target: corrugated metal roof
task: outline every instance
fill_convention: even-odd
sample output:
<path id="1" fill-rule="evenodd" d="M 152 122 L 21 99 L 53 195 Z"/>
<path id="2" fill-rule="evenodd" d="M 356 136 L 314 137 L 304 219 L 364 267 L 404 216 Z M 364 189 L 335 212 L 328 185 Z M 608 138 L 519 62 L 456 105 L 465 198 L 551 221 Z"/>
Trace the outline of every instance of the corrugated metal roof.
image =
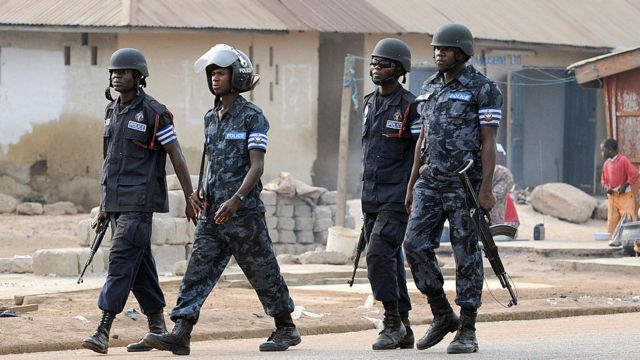
<path id="1" fill-rule="evenodd" d="M 274 31 L 303 31 L 369 33 L 420 33 L 433 34 L 441 25 L 451 22 L 463 23 L 469 27 L 477 39 L 589 47 L 627 48 L 638 45 L 640 30 L 640 0 L 555 0 L 446 0 L 186 0 L 1 0 L 0 5 L 0 25 L 37 26 L 138 27 L 196 29 L 220 29 Z"/>
<path id="2" fill-rule="evenodd" d="M 390 18 L 364 0 L 271 0 L 264 2 L 267 7 L 276 13 L 289 25 L 291 30 L 312 30 L 322 32 L 367 33 L 404 33 L 404 28 L 400 26 Z"/>
<path id="3" fill-rule="evenodd" d="M 617 48 L 633 46 L 639 42 L 638 37 L 640 33 L 640 1 L 636 0 L 565 0 L 561 1 L 545 0 L 498 0 L 484 1 L 462 0 L 405 0 L 401 1 L 377 0 L 366 0 L 373 6 L 381 10 L 409 32 L 433 34 L 440 26 L 450 22 L 462 23 L 469 27 L 476 38 L 493 40 L 591 47 L 608 47 Z"/>
<path id="4" fill-rule="evenodd" d="M 91 26 L 120 26 L 127 25 L 124 15 L 123 0 L 117 0 L 1 0 L 0 5 L 0 24 L 21 25 Z"/>
<path id="5" fill-rule="evenodd" d="M 134 26 L 163 28 L 161 27 L 184 28 L 201 28 L 272 31 L 285 31 L 289 30 L 288 26 L 264 6 L 260 1 L 254 0 L 191 0 L 187 1 L 165 0 L 132 0 L 130 25 Z"/>

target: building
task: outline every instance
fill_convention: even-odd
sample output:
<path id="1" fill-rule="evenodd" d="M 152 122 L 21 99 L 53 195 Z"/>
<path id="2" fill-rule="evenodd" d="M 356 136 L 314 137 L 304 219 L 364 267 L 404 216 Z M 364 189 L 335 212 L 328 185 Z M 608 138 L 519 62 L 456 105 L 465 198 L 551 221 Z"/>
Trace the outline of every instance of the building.
<path id="1" fill-rule="evenodd" d="M 179 135 L 192 173 L 197 173 L 202 139 L 202 115 L 213 105 L 203 74 L 193 73 L 193 62 L 215 43 L 227 42 L 248 52 L 262 78 L 259 86 L 248 96 L 262 107 L 271 123 L 270 146 L 264 179 L 272 179 L 279 171 L 288 171 L 301 180 L 335 189 L 343 65 L 346 54 L 354 54 L 356 77 L 359 81 L 356 105 L 373 87 L 368 80 L 368 55 L 380 38 L 395 36 L 407 41 L 413 52 L 414 71 L 408 78 L 408 85 L 414 92 L 432 71 L 430 38 L 438 27 L 449 22 L 465 23 L 476 36 L 474 65 L 500 83 L 506 98 L 500 141 L 505 144 L 517 184 L 525 187 L 548 181 L 565 181 L 593 191 L 595 140 L 604 131 L 597 128 L 603 116 L 601 91 L 580 89 L 564 69 L 576 61 L 608 53 L 613 49 L 631 46 L 640 30 L 640 4 L 621 0 L 613 0 L 604 4 L 595 0 L 571 0 L 556 2 L 494 0 L 482 2 L 467 0 L 438 1 L 430 0 L 249 0 L 224 1 L 204 0 L 175 1 L 169 0 L 5 0 L 0 5 L 0 165 L 0 177 L 23 178 L 15 174 L 44 161 L 48 185 L 58 198 L 70 198 L 98 178 L 101 170 L 101 130 L 109 55 L 120 47 L 137 47 L 147 55 L 150 71 L 148 91 L 173 110 Z M 359 196 L 361 108 L 352 107 L 348 191 L 350 198 Z M 585 148 L 575 152 L 583 138 L 593 139 Z M 578 161 L 579 179 L 571 178 L 577 171 L 568 167 Z M 84 198 L 95 199 L 95 194 L 82 190 Z M 34 190 L 46 186 L 29 181 Z M 587 135 L 575 133 L 578 128 Z"/>

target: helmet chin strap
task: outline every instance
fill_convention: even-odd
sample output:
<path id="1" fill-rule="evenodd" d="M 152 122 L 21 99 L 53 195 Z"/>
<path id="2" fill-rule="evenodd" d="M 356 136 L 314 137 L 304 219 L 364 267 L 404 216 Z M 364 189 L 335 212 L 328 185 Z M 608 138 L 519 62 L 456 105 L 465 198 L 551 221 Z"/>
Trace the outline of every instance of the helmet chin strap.
<path id="1" fill-rule="evenodd" d="M 395 76 L 395 75 L 381 79 L 377 79 L 373 77 L 372 76 L 372 80 L 374 84 L 379 86 L 384 85 L 391 83 L 397 79 Z"/>

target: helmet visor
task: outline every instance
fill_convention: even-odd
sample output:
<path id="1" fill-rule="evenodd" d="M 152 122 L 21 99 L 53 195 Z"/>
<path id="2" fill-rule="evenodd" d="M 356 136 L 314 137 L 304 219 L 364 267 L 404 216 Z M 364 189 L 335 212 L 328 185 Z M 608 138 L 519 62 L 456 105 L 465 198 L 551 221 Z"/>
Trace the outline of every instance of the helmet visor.
<path id="1" fill-rule="evenodd" d="M 224 44 L 217 44 L 200 57 L 194 64 L 194 71 L 197 73 L 204 71 L 209 65 L 216 65 L 223 68 L 230 66 L 234 62 L 238 59 L 238 55 L 231 46 Z"/>

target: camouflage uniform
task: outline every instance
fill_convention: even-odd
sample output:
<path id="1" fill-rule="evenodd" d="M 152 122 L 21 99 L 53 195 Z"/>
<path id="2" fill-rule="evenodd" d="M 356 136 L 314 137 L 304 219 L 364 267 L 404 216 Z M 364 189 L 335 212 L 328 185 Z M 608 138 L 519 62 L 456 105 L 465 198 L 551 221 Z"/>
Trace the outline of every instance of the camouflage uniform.
<path id="1" fill-rule="evenodd" d="M 492 187 L 492 192 L 495 198 L 496 202 L 490 213 L 492 224 L 501 224 L 505 222 L 506 200 L 507 194 L 513 186 L 513 177 L 511 171 L 503 165 L 496 165 L 493 176 Z"/>
<path id="2" fill-rule="evenodd" d="M 257 149 L 266 151 L 268 140 L 267 133 L 269 125 L 260 108 L 239 96 L 222 118 L 218 119 L 217 108 L 209 111 L 205 116 L 205 133 L 208 159 L 205 201 L 210 205 L 207 220 L 198 223 L 194 245 L 186 272 L 182 282 L 176 307 L 172 310 L 171 318 L 174 322 L 180 319 L 185 319 L 194 324 L 198 321 L 200 308 L 219 279 L 230 259 L 233 255 L 257 294 L 266 313 L 271 316 L 293 312 L 294 305 L 274 255 L 264 216 L 265 209 L 260 197 L 262 186 L 260 182 L 247 195 L 236 213 L 227 224 L 214 224 L 213 217 L 215 211 L 239 189 L 250 167 L 249 151 Z"/>
<path id="3" fill-rule="evenodd" d="M 420 291 L 431 298 L 442 294 L 444 280 L 434 252 L 439 246 L 444 222 L 448 218 L 451 229 L 451 242 L 456 262 L 456 302 L 462 309 L 473 310 L 480 307 L 484 275 L 483 271 L 481 250 L 478 244 L 478 237 L 469 214 L 470 205 L 461 183 L 454 173 L 467 159 L 474 159 L 474 164 L 467 172 L 477 192 L 482 178 L 480 153 L 481 145 L 480 126 L 498 126 L 501 116 L 502 96 L 496 84 L 481 74 L 469 64 L 455 79 L 446 85 L 442 74 L 437 73 L 425 81 L 421 94 L 417 99 L 425 133 L 425 139 L 422 145 L 420 176 L 414 187 L 413 204 L 406 232 L 404 246 L 416 285 Z"/>
<path id="4" fill-rule="evenodd" d="M 365 96 L 362 140 L 363 144 L 363 175 L 362 208 L 365 217 L 364 222 L 368 245 L 367 256 L 367 264 L 368 276 L 375 299 L 379 301 L 398 301 L 400 313 L 411 311 L 411 304 L 406 285 L 406 276 L 402 246 L 408 216 L 404 204 L 404 200 L 412 166 L 416 141 L 420 131 L 421 123 L 413 104 L 415 96 L 398 84 L 396 90 L 387 96 L 382 96 L 376 91 Z"/>

